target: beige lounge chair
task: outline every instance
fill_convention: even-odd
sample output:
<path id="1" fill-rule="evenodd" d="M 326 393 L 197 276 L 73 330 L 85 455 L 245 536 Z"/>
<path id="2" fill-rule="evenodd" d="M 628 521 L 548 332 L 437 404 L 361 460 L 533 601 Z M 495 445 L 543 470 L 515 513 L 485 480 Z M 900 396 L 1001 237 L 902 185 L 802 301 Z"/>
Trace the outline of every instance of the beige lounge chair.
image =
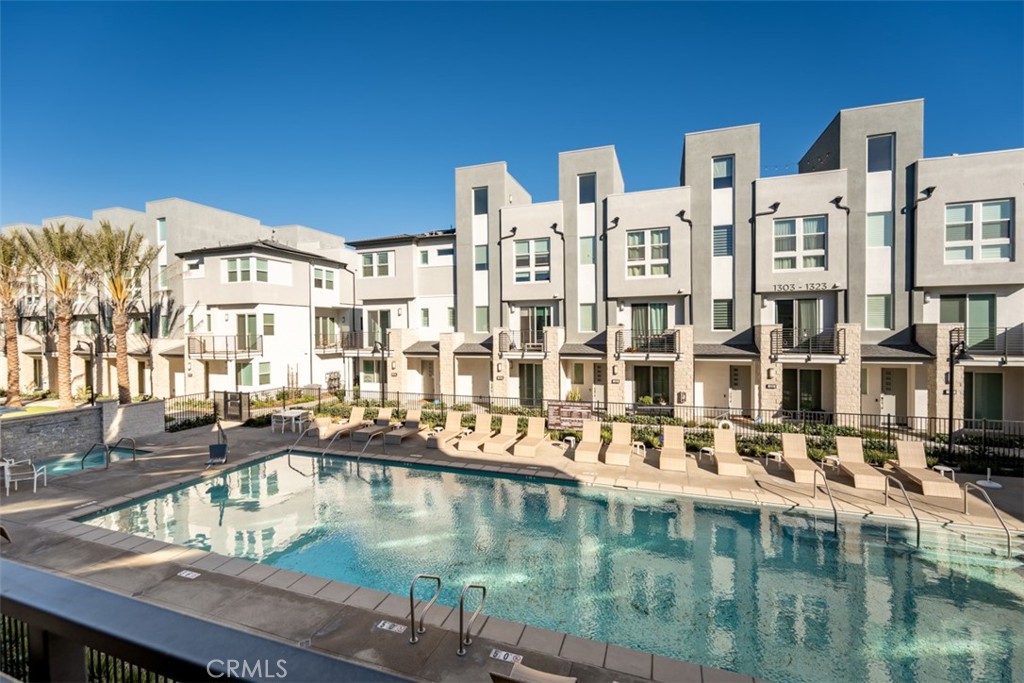
<path id="1" fill-rule="evenodd" d="M 512 451 L 513 455 L 523 457 L 535 457 L 539 448 L 549 439 L 545 431 L 545 418 L 541 417 L 530 417 L 528 423 L 528 429 L 525 437 L 516 443 Z"/>
<path id="2" fill-rule="evenodd" d="M 893 462 L 895 469 L 920 486 L 924 495 L 929 496 L 956 498 L 961 498 L 961 491 L 957 484 L 943 475 L 928 468 L 923 442 L 914 442 L 902 440 L 897 440 L 896 446 L 898 461 Z"/>
<path id="3" fill-rule="evenodd" d="M 630 457 L 632 448 L 631 441 L 631 436 L 632 424 L 621 422 L 617 422 L 612 424 L 612 439 L 605 451 L 605 464 L 619 466 L 628 466 L 630 462 Z"/>
<path id="4" fill-rule="evenodd" d="M 384 438 L 386 444 L 395 445 L 401 444 L 402 440 L 408 437 L 419 433 L 421 429 L 420 422 L 421 414 L 421 410 L 409 410 L 406 415 L 401 427 L 392 430 L 392 431 L 385 433 Z"/>
<path id="5" fill-rule="evenodd" d="M 783 450 L 782 463 L 792 473 L 794 482 L 814 485 L 815 473 L 819 468 L 807 455 L 806 438 L 804 434 L 782 433 L 782 446 Z"/>
<path id="6" fill-rule="evenodd" d="M 391 430 L 390 422 L 393 408 L 381 408 L 372 424 L 357 430 L 353 434 L 353 440 L 359 442 L 364 442 L 369 441 L 373 436 Z"/>
<path id="7" fill-rule="evenodd" d="M 514 445 L 519 438 L 518 431 L 518 416 L 514 415 L 502 415 L 501 429 L 498 434 L 484 442 L 482 447 L 483 453 L 496 454 L 505 454 L 508 448 Z"/>
<path id="8" fill-rule="evenodd" d="M 836 436 L 838 466 L 845 474 L 853 479 L 854 487 L 859 489 L 885 491 L 885 477 L 865 461 L 861 437 L 852 437 Z"/>
<path id="9" fill-rule="evenodd" d="M 675 425 L 664 425 L 663 430 L 663 442 L 658 465 L 661 470 L 686 472 L 686 451 L 684 427 Z"/>
<path id="10" fill-rule="evenodd" d="M 463 436 L 458 442 L 457 449 L 462 452 L 474 452 L 478 451 L 484 442 L 497 433 L 491 429 L 492 418 L 490 414 L 486 412 L 476 415 L 473 433 Z"/>
<path id="11" fill-rule="evenodd" d="M 464 433 L 461 425 L 463 413 L 462 411 L 448 411 L 444 428 L 443 430 L 429 435 L 427 439 L 427 447 L 435 449 L 439 448 Z"/>
<path id="12" fill-rule="evenodd" d="M 583 424 L 582 437 L 580 442 L 576 445 L 574 453 L 574 461 L 588 463 L 598 463 L 601 448 L 603 444 L 601 436 L 601 425 L 600 421 L 592 420 L 586 420 Z"/>
<path id="13" fill-rule="evenodd" d="M 716 463 L 716 472 L 722 476 L 745 477 L 749 475 L 746 464 L 737 452 L 734 429 L 728 429 L 716 428 L 714 434 L 714 447 L 702 447 L 699 455 L 711 455 Z"/>
<path id="14" fill-rule="evenodd" d="M 509 674 L 502 674 L 495 672 L 490 672 L 490 677 L 493 683 L 577 683 L 577 677 L 560 675 L 528 667 L 519 662 L 515 662 Z"/>
<path id="15" fill-rule="evenodd" d="M 350 434 L 367 424 L 367 420 L 364 419 L 365 407 L 353 407 L 347 422 L 332 427 L 332 436 L 340 434 Z"/>

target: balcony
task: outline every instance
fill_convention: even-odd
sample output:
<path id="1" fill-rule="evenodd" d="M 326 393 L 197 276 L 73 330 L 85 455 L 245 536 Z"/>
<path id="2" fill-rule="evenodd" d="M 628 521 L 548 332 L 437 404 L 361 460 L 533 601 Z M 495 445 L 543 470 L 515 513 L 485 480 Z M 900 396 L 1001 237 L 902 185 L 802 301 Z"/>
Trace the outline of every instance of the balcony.
<path id="1" fill-rule="evenodd" d="M 131 355 L 149 355 L 150 349 L 150 339 L 148 334 L 132 333 L 126 334 L 126 342 L 127 352 Z M 100 344 L 97 347 L 97 353 L 110 354 L 116 354 L 116 336 L 113 334 L 104 334 L 99 337 Z"/>
<path id="2" fill-rule="evenodd" d="M 388 336 L 385 330 L 383 334 L 378 332 L 360 331 L 343 331 L 338 333 L 326 335 L 318 335 L 315 340 L 315 351 L 321 355 L 338 354 L 348 351 L 371 350 L 376 342 L 381 342 L 386 350 L 388 349 Z"/>
<path id="3" fill-rule="evenodd" d="M 206 359 L 244 359 L 256 357 L 262 355 L 263 347 L 263 335 L 249 336 L 217 335 L 187 335 L 187 342 L 188 355 L 195 358 Z"/>
<path id="4" fill-rule="evenodd" d="M 954 329 L 951 335 L 951 343 L 964 343 L 964 354 L 971 357 L 999 357 L 1003 359 L 1010 357 L 1024 357 L 1024 324 L 1013 327 L 963 327 Z"/>
<path id="5" fill-rule="evenodd" d="M 770 354 L 775 357 L 785 354 L 801 354 L 809 356 L 817 355 L 838 356 L 847 356 L 845 329 L 838 329 L 832 328 L 816 331 L 787 328 L 771 330 L 770 339 Z"/>
<path id="6" fill-rule="evenodd" d="M 648 330 L 635 330 L 623 329 L 615 331 L 615 350 L 617 354 L 660 354 L 677 355 L 682 352 L 678 332 L 674 330 L 668 330 L 660 332 L 652 332 Z"/>
<path id="7" fill-rule="evenodd" d="M 502 330 L 499 335 L 499 350 L 500 354 L 513 353 L 519 353 L 524 355 L 530 353 L 542 354 L 544 350 L 544 330 L 526 329 L 524 330 Z"/>

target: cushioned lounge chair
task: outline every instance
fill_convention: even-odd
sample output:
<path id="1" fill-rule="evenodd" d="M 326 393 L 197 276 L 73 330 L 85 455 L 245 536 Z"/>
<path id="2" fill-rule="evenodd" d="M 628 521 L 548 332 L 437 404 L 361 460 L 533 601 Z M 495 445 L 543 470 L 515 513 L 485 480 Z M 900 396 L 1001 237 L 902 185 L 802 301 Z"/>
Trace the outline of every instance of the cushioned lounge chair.
<path id="1" fill-rule="evenodd" d="M 782 463 L 792 474 L 794 482 L 814 485 L 815 472 L 820 467 L 808 458 L 805 435 L 801 434 L 783 433 L 782 438 L 782 444 L 783 450 Z"/>
<path id="2" fill-rule="evenodd" d="M 574 462 L 595 463 L 599 462 L 600 451 L 603 445 L 601 435 L 601 425 L 600 421 L 592 420 L 586 420 L 583 424 L 582 437 L 580 442 L 576 445 L 574 453 Z"/>
<path id="3" fill-rule="evenodd" d="M 612 427 L 612 439 L 605 451 L 605 464 L 619 466 L 628 466 L 630 462 L 630 456 L 632 448 L 631 441 L 631 436 L 632 424 L 621 422 L 615 422 Z"/>
<path id="4" fill-rule="evenodd" d="M 498 434 L 484 442 L 482 447 L 483 453 L 496 454 L 505 454 L 509 448 L 513 446 L 519 438 L 518 429 L 518 416 L 512 415 L 502 415 L 501 429 Z"/>
<path id="5" fill-rule="evenodd" d="M 365 407 L 353 407 L 347 421 L 341 424 L 331 426 L 331 431 L 330 438 L 339 435 L 352 434 L 355 430 L 365 426 L 369 422 L 364 419 Z M 321 435 L 320 439 L 328 438 Z"/>
<path id="6" fill-rule="evenodd" d="M 495 672 L 490 672 L 490 678 L 495 683 L 577 683 L 577 676 L 566 676 L 547 672 L 525 666 L 520 661 L 513 665 L 510 674 L 502 674 Z"/>
<path id="7" fill-rule="evenodd" d="M 420 432 L 421 428 L 420 424 L 421 410 L 409 410 L 401 426 L 384 434 L 385 443 L 395 445 L 399 444 L 406 438 L 414 435 Z"/>
<path id="8" fill-rule="evenodd" d="M 749 475 L 746 464 L 739 455 L 737 451 L 735 437 L 735 429 L 716 428 L 714 434 L 714 447 L 705 447 L 700 449 L 700 455 L 709 455 L 713 457 L 716 467 L 716 472 L 722 476 L 745 477 Z"/>
<path id="9" fill-rule="evenodd" d="M 437 449 L 463 434 L 463 429 L 461 425 L 463 413 L 462 411 L 448 411 L 444 428 L 442 431 L 434 433 L 428 436 L 427 443 L 428 448 Z"/>
<path id="10" fill-rule="evenodd" d="M 515 444 L 512 452 L 514 456 L 527 457 L 535 457 L 539 449 L 545 441 L 550 441 L 545 431 L 545 418 L 541 417 L 530 417 L 528 423 L 528 429 L 525 437 Z"/>
<path id="11" fill-rule="evenodd" d="M 357 430 L 353 434 L 353 440 L 359 442 L 364 442 L 369 440 L 376 435 L 390 430 L 391 426 L 390 422 L 393 409 L 389 408 L 381 408 L 372 424 Z"/>
<path id="12" fill-rule="evenodd" d="M 960 487 L 953 481 L 940 474 L 928 468 L 923 442 L 914 442 L 898 440 L 896 446 L 898 461 L 893 462 L 895 469 L 920 486 L 924 495 L 929 496 L 956 498 L 962 497 Z"/>
<path id="13" fill-rule="evenodd" d="M 457 445 L 458 450 L 462 452 L 474 452 L 478 451 L 484 442 L 497 433 L 491 429 L 492 419 L 490 414 L 485 412 L 476 415 L 474 429 L 473 433 L 463 436 L 459 441 Z"/>
<path id="14" fill-rule="evenodd" d="M 665 425 L 663 429 L 663 441 L 659 461 L 659 469 L 667 471 L 686 472 L 686 451 L 684 427 L 676 425 Z"/>
<path id="15" fill-rule="evenodd" d="M 836 440 L 838 463 L 840 470 L 853 479 L 854 487 L 859 489 L 885 491 L 885 477 L 865 461 L 861 437 L 849 437 L 837 436 Z"/>

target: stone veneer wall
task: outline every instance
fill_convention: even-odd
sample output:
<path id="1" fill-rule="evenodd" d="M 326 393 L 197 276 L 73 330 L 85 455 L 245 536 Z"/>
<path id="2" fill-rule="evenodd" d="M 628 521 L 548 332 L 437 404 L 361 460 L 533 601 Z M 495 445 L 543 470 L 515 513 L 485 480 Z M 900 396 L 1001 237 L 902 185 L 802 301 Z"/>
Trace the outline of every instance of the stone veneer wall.
<path id="1" fill-rule="evenodd" d="M 940 418 L 948 417 L 949 403 L 950 397 L 948 391 L 950 387 L 947 377 L 949 370 L 950 342 L 950 333 L 963 325 L 954 323 L 944 324 L 919 324 L 915 326 L 915 337 L 918 344 L 935 356 L 935 361 L 924 366 L 927 377 L 928 401 L 928 414 Z M 964 366 L 958 363 L 954 367 L 953 377 L 954 399 L 954 419 L 962 419 L 964 414 Z"/>
<path id="2" fill-rule="evenodd" d="M 672 378 L 673 384 L 673 391 L 672 402 L 676 407 L 676 417 L 682 417 L 686 415 L 684 406 L 692 405 L 694 394 L 694 363 L 693 340 L 693 326 L 677 326 L 673 328 L 678 336 L 677 347 L 680 351 L 679 357 L 673 364 Z M 686 397 L 685 401 L 679 401 L 681 391 Z"/>
<path id="3" fill-rule="evenodd" d="M 846 359 L 835 366 L 834 385 L 834 412 L 861 414 L 861 326 L 857 324 L 836 324 L 836 334 L 840 335 L 840 330 L 845 330 L 845 341 Z"/>
<path id="4" fill-rule="evenodd" d="M 455 394 L 456 380 L 456 364 L 454 350 L 463 343 L 465 337 L 464 333 L 453 332 L 451 333 L 441 333 L 439 340 L 439 364 L 437 375 L 439 379 L 440 393 L 445 394 Z"/>
<path id="5" fill-rule="evenodd" d="M 782 330 L 782 325 L 771 324 L 769 325 L 759 325 L 754 327 L 755 342 L 759 350 L 759 361 L 757 365 L 758 378 L 757 383 L 759 398 L 758 408 L 767 411 L 777 411 L 781 409 L 782 403 L 782 364 L 771 360 L 771 332 L 777 329 Z"/>
<path id="6" fill-rule="evenodd" d="M 495 328 L 493 334 L 493 342 L 491 354 L 491 375 L 493 379 L 491 383 L 491 395 L 496 398 L 504 398 L 509 396 L 509 380 L 512 370 L 511 365 L 512 361 L 508 358 L 502 359 L 500 352 L 500 340 L 503 333 L 507 332 L 507 328 Z"/>
<path id="7" fill-rule="evenodd" d="M 565 339 L 564 327 L 546 327 L 544 331 L 543 387 L 543 399 L 549 401 L 561 401 L 565 398 L 561 393 L 561 380 L 562 372 L 560 358 L 560 351 Z"/>

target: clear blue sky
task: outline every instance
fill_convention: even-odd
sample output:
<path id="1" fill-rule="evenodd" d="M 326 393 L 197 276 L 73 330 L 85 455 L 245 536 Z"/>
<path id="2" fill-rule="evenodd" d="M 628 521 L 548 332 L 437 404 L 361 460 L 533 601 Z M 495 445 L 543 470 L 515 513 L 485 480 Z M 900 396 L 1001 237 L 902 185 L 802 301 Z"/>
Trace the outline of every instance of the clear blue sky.
<path id="1" fill-rule="evenodd" d="M 0 222 L 33 221 L 60 214 L 90 215 L 91 209 L 117 205 L 141 209 L 145 201 L 176 196 L 250 215 L 270 225 L 301 223 L 356 238 L 449 226 L 453 221 L 454 167 L 503 160 L 536 201 L 556 199 L 557 152 L 614 143 L 629 191 L 677 185 L 683 134 L 688 132 L 755 122 L 761 123 L 763 175 L 794 173 L 795 163 L 839 109 L 923 97 L 926 101 L 926 156 L 1024 147 L 1024 3 L 1014 2 L 618 4 L 74 3 L 3 2 L 0 6 Z"/>

